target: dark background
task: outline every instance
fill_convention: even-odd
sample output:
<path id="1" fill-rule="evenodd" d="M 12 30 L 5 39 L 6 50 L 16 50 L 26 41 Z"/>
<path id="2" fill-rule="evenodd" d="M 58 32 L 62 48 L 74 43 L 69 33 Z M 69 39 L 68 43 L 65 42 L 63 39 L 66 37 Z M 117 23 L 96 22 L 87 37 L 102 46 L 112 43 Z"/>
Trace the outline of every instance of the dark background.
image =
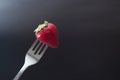
<path id="1" fill-rule="evenodd" d="M 31 45 L 35 38 L 33 30 L 41 23 L 45 20 L 52 22 L 57 25 L 59 31 L 59 35 L 60 45 L 58 49 L 49 48 L 39 63 L 35 65 L 28 68 L 21 77 L 20 80 L 119 80 L 120 72 L 119 67 L 120 69 L 120 34 L 120 0 L 0 0 L 0 80 L 12 80 L 22 66 L 24 61 L 24 57 L 28 49 Z"/>

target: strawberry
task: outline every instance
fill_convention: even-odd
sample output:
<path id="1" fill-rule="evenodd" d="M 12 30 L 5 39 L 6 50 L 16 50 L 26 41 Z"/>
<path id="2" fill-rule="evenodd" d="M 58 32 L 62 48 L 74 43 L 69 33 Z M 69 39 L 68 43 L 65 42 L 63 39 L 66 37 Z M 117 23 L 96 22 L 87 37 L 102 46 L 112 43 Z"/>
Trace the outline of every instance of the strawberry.
<path id="1" fill-rule="evenodd" d="M 36 31 L 34 31 L 37 39 L 45 44 L 47 44 L 49 47 L 54 48 L 58 48 L 59 43 L 58 38 L 58 31 L 55 25 L 51 23 L 48 23 L 46 20 L 44 23 L 39 25 L 35 30 Z"/>

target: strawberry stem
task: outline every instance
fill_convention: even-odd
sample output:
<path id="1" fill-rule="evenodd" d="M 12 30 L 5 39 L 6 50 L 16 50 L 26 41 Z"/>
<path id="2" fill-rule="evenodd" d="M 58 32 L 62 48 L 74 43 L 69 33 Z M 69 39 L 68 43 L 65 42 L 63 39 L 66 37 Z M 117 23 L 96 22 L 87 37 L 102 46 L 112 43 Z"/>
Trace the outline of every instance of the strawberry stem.
<path id="1" fill-rule="evenodd" d="M 46 26 L 48 25 L 48 21 L 44 21 L 44 23 L 39 25 L 38 26 L 38 27 L 33 31 L 37 33 L 38 32 Z"/>

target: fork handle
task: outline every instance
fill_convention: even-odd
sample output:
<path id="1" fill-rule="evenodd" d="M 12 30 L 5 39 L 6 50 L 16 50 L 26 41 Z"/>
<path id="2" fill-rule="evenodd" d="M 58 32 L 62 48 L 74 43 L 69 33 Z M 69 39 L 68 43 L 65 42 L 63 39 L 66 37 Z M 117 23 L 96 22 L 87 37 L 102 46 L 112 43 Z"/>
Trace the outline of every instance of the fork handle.
<path id="1" fill-rule="evenodd" d="M 29 67 L 27 65 L 23 65 L 23 66 L 14 78 L 13 80 L 20 80 L 18 79 L 22 76 L 23 72 Z"/>

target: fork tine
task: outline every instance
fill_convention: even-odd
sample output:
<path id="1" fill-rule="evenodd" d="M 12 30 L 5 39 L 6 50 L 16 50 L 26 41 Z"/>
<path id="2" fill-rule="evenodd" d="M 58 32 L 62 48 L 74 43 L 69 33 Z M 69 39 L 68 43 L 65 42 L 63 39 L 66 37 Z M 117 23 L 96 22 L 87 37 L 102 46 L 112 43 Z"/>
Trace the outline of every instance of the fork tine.
<path id="1" fill-rule="evenodd" d="M 46 44 L 42 52 L 40 53 L 43 54 L 44 54 L 48 47 Z"/>
<path id="2" fill-rule="evenodd" d="M 34 50 L 35 53 L 33 54 L 36 54 L 36 52 L 40 46 L 41 44 L 41 42 L 39 42 L 36 46 Z"/>
<path id="3" fill-rule="evenodd" d="M 36 39 L 28 50 L 27 53 L 31 53 L 31 52 L 36 45 L 38 41 L 37 39 Z"/>
<path id="4" fill-rule="evenodd" d="M 46 44 L 45 46 L 42 46 L 45 48 L 41 49 L 40 55 L 39 52 L 38 54 L 37 52 L 36 57 L 39 61 L 41 59 L 48 47 Z"/>
<path id="5" fill-rule="evenodd" d="M 36 54 L 39 54 L 41 50 L 44 46 L 46 44 L 42 44 L 40 48 L 39 49 Z"/>
<path id="6" fill-rule="evenodd" d="M 37 43 L 38 42 L 37 38 L 33 43 L 29 50 L 33 49 Z"/>

